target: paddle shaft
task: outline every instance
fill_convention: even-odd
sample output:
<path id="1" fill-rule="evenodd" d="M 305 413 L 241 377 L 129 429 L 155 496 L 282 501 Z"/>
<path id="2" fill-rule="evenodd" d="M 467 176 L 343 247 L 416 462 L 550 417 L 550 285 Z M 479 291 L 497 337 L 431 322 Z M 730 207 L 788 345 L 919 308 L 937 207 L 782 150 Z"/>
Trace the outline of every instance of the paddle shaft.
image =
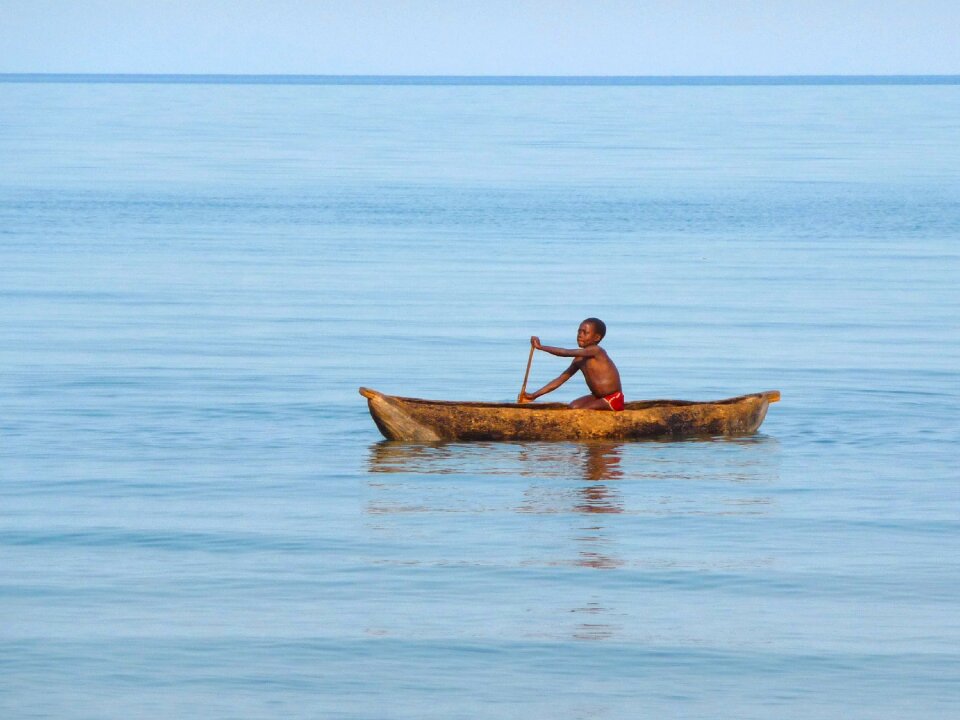
<path id="1" fill-rule="evenodd" d="M 520 392 L 517 401 L 518 403 L 522 402 L 523 395 L 524 395 L 532 363 L 535 348 L 531 343 L 531 346 L 527 364 L 525 374 Z"/>

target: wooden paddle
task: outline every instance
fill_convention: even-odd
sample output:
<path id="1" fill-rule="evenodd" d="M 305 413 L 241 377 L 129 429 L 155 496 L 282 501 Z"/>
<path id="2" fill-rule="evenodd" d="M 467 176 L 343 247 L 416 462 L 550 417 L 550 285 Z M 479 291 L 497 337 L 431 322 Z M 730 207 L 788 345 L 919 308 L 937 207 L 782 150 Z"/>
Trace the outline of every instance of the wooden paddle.
<path id="1" fill-rule="evenodd" d="M 531 342 L 531 346 L 522 386 L 519 395 L 518 393 L 517 403 L 522 403 L 530 371 L 535 348 Z"/>

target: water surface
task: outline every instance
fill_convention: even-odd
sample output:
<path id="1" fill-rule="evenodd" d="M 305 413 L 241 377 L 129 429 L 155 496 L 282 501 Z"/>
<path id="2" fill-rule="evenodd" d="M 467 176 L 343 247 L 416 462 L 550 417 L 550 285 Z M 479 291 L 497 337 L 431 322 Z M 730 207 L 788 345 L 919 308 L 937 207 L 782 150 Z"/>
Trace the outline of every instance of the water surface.
<path id="1" fill-rule="evenodd" d="M 960 318 L 960 87 L 951 85 L 783 86 L 545 86 L 41 83 L 0 83 L 0 631 L 0 711 L 16 718 L 626 718 L 928 718 L 954 715 L 960 703 L 958 464 Z M 520 387 L 530 335 L 572 346 L 578 322 L 591 314 L 607 321 L 606 348 L 621 368 L 627 398 L 713 399 L 773 388 L 784 393 L 756 437 L 671 443 L 394 445 L 381 441 L 356 388 L 443 399 L 509 401 Z M 564 369 L 563 360 L 537 355 L 530 385 L 543 384 Z M 584 392 L 577 378 L 554 395 L 568 400 Z"/>

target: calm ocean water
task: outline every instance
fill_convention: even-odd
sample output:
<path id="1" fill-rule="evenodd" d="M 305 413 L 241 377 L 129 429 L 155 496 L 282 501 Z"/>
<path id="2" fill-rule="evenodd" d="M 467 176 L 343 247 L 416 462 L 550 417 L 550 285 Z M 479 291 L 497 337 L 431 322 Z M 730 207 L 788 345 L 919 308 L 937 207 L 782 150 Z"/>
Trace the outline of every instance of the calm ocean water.
<path id="1" fill-rule="evenodd" d="M 7 718 L 575 718 L 946 718 L 960 714 L 960 418 L 960 85 L 491 86 L 286 84 L 0 83 L 0 716 Z M 603 317 L 628 398 L 712 399 L 774 388 L 783 392 L 758 435 L 743 439 L 673 443 L 399 445 L 382 443 L 356 387 L 442 399 L 511 400 L 520 388 L 531 333 L 571 347 L 581 318 Z M 541 354 L 534 359 L 531 386 L 556 376 L 565 363 Z M 569 400 L 585 391 L 577 378 L 554 395 Z"/>

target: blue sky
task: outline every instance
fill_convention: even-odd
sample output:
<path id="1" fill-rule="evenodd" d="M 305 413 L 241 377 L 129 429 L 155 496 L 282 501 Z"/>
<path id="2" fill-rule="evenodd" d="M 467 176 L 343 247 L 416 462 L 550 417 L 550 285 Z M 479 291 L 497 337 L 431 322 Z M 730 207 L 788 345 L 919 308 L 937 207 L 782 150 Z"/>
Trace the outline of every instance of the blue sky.
<path id="1" fill-rule="evenodd" d="M 231 0 L 0 0 L 0 72 L 337 74 L 598 75 L 875 74 L 960 74 L 960 1 L 954 0 L 726 0 L 628 1 L 620 0 L 485 0 L 481 2 L 425 0 L 371 1 Z"/>

